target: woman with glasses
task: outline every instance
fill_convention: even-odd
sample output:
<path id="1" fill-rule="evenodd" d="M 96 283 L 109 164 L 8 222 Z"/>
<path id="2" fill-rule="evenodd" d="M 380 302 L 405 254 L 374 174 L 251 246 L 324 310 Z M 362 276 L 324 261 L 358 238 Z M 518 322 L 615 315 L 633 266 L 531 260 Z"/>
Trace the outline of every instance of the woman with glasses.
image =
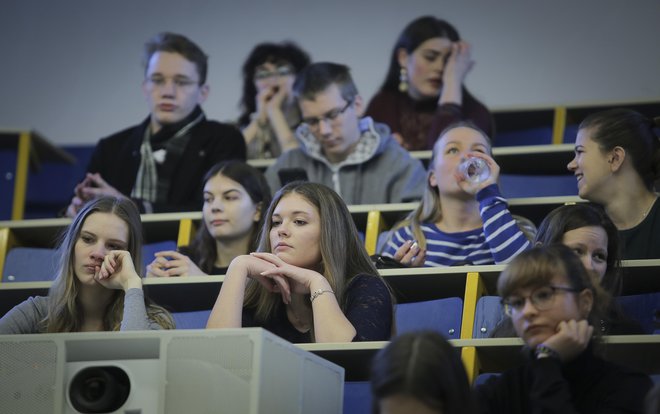
<path id="1" fill-rule="evenodd" d="M 310 63 L 310 59 L 306 52 L 293 43 L 284 42 L 279 44 L 273 43 L 260 43 L 253 49 L 243 65 L 243 94 L 241 100 L 242 113 L 238 121 L 247 145 L 249 159 L 268 158 L 275 158 L 285 151 L 299 146 L 293 132 L 301 119 L 300 110 L 293 100 L 291 89 L 296 74 Z"/>
<path id="2" fill-rule="evenodd" d="M 531 246 L 530 242 L 510 213 L 505 199 L 501 195 L 498 187 L 499 167 L 492 158 L 490 140 L 478 127 L 468 122 L 459 122 L 448 127 L 440 136 L 434 147 L 428 170 L 426 188 L 420 205 L 403 221 L 395 226 L 391 236 L 384 248 L 383 255 L 392 258 L 406 266 L 442 266 L 495 264 L 508 263 L 513 257 Z M 484 177 L 475 176 L 469 177 L 460 172 L 460 164 L 469 160 L 483 163 Z"/>
<path id="3" fill-rule="evenodd" d="M 457 30 L 447 22 L 432 16 L 423 16 L 409 23 L 397 39 L 391 54 L 388 72 L 381 88 L 368 105 L 366 115 L 370 116 L 376 121 L 389 125 L 394 135 L 407 150 L 424 150 L 432 148 L 441 131 L 451 124 L 463 120 L 471 120 L 491 137 L 494 131 L 492 116 L 486 107 L 469 93 L 464 84 L 465 78 L 474 65 L 469 44 L 461 40 Z"/>
<path id="4" fill-rule="evenodd" d="M 638 374 L 602 359 L 594 353 L 594 328 L 608 304 L 610 298 L 572 250 L 564 245 L 555 244 L 534 248 L 517 256 L 500 275 L 497 285 L 506 312 L 511 318 L 517 334 L 525 342 L 526 352 L 520 365 L 490 379 L 476 390 L 481 413 L 526 413 L 537 412 L 560 413 L 633 413 L 642 412 L 642 402 L 652 383 L 646 375 Z"/>
<path id="5" fill-rule="evenodd" d="M 566 205 L 556 208 L 546 216 L 540 225 L 535 240 L 535 245 L 547 245 L 555 243 L 561 243 L 572 249 L 581 260 L 586 269 L 597 275 L 601 285 L 612 297 L 621 294 L 621 286 L 619 240 L 617 229 L 601 207 L 595 204 L 581 203 L 572 205 Z M 616 335 L 645 334 L 644 330 L 639 323 L 626 316 L 615 301 L 611 301 L 606 313 L 600 321 L 597 327 L 602 335 Z M 502 321 L 493 331 L 490 337 L 507 337 L 516 336 L 509 318 Z"/>

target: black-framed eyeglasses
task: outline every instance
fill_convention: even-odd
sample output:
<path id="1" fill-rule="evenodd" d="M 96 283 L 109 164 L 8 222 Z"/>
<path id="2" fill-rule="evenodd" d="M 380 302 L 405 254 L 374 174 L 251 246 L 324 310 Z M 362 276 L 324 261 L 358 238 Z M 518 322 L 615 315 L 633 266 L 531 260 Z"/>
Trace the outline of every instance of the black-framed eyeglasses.
<path id="1" fill-rule="evenodd" d="M 314 117 L 304 118 L 302 121 L 303 124 L 307 125 L 310 130 L 318 130 L 321 122 L 326 121 L 332 123 L 337 120 L 339 116 L 343 114 L 355 101 L 352 99 L 347 102 L 345 106 L 341 108 L 336 108 L 319 117 Z"/>
<path id="2" fill-rule="evenodd" d="M 281 66 L 277 66 L 273 71 L 262 69 L 257 69 L 253 75 L 254 80 L 262 80 L 274 77 L 282 77 L 292 75 L 295 73 L 292 67 L 288 65 L 283 65 Z"/>
<path id="3" fill-rule="evenodd" d="M 504 307 L 506 315 L 511 316 L 521 312 L 525 305 L 527 298 L 529 298 L 533 306 L 540 311 L 544 311 L 551 308 L 555 297 L 558 292 L 571 292 L 575 293 L 581 290 L 565 286 L 548 285 L 536 289 L 527 296 L 522 296 L 512 295 L 502 299 L 501 303 Z"/>

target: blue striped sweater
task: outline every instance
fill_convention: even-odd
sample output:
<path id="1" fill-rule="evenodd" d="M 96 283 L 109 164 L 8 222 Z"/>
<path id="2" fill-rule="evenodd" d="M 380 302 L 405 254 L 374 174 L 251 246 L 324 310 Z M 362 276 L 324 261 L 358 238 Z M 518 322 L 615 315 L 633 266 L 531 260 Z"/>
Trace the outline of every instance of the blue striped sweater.
<path id="1" fill-rule="evenodd" d="M 518 227 L 515 220 L 509 212 L 506 200 L 501 195 L 497 185 L 493 184 L 479 191 L 476 196 L 480 206 L 480 214 L 484 224 L 482 228 L 464 232 L 448 233 L 442 231 L 433 223 L 422 223 L 421 227 L 427 243 L 427 251 L 424 265 L 428 267 L 439 266 L 472 265 L 501 264 L 507 263 L 518 254 L 531 247 L 531 243 Z M 384 248 L 383 255 L 393 257 L 398 248 L 408 240 L 414 239 L 410 226 L 406 226 L 396 230 Z"/>

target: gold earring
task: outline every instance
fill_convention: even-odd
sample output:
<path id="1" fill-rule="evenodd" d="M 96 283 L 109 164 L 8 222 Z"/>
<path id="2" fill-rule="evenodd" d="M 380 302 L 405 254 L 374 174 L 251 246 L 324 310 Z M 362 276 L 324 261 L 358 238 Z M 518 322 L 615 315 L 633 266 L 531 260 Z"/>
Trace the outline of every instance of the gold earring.
<path id="1" fill-rule="evenodd" d="M 400 70 L 400 80 L 398 88 L 400 92 L 404 93 L 408 91 L 408 76 L 407 71 L 405 67 L 401 67 Z"/>

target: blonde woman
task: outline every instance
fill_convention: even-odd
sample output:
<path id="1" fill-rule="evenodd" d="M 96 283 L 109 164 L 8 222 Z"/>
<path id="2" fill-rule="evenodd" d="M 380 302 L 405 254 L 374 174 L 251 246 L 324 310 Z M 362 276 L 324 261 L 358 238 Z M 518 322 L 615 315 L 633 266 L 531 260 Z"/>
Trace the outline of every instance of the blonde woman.
<path id="1" fill-rule="evenodd" d="M 11 334 L 164 329 L 174 328 L 172 319 L 168 312 L 145 299 L 141 280 L 135 266 L 140 264 L 142 242 L 140 217 L 136 206 L 129 198 L 104 196 L 92 200 L 81 209 L 65 232 L 59 247 L 60 265 L 47 297 L 31 297 L 15 307 L 0 319 L 0 334 Z"/>
<path id="2" fill-rule="evenodd" d="M 507 263 L 518 254 L 530 247 L 530 242 L 508 210 L 507 202 L 500 193 L 497 183 L 500 169 L 491 156 L 491 144 L 487 135 L 472 123 L 462 122 L 449 126 L 440 136 L 434 147 L 428 170 L 426 189 L 419 205 L 404 221 L 395 226 L 390 239 L 384 248 L 383 255 L 394 259 L 407 266 L 433 266 L 478 265 Z M 470 158 L 478 158 L 487 165 L 490 172 L 484 181 L 472 182 L 458 172 L 459 163 Z"/>

